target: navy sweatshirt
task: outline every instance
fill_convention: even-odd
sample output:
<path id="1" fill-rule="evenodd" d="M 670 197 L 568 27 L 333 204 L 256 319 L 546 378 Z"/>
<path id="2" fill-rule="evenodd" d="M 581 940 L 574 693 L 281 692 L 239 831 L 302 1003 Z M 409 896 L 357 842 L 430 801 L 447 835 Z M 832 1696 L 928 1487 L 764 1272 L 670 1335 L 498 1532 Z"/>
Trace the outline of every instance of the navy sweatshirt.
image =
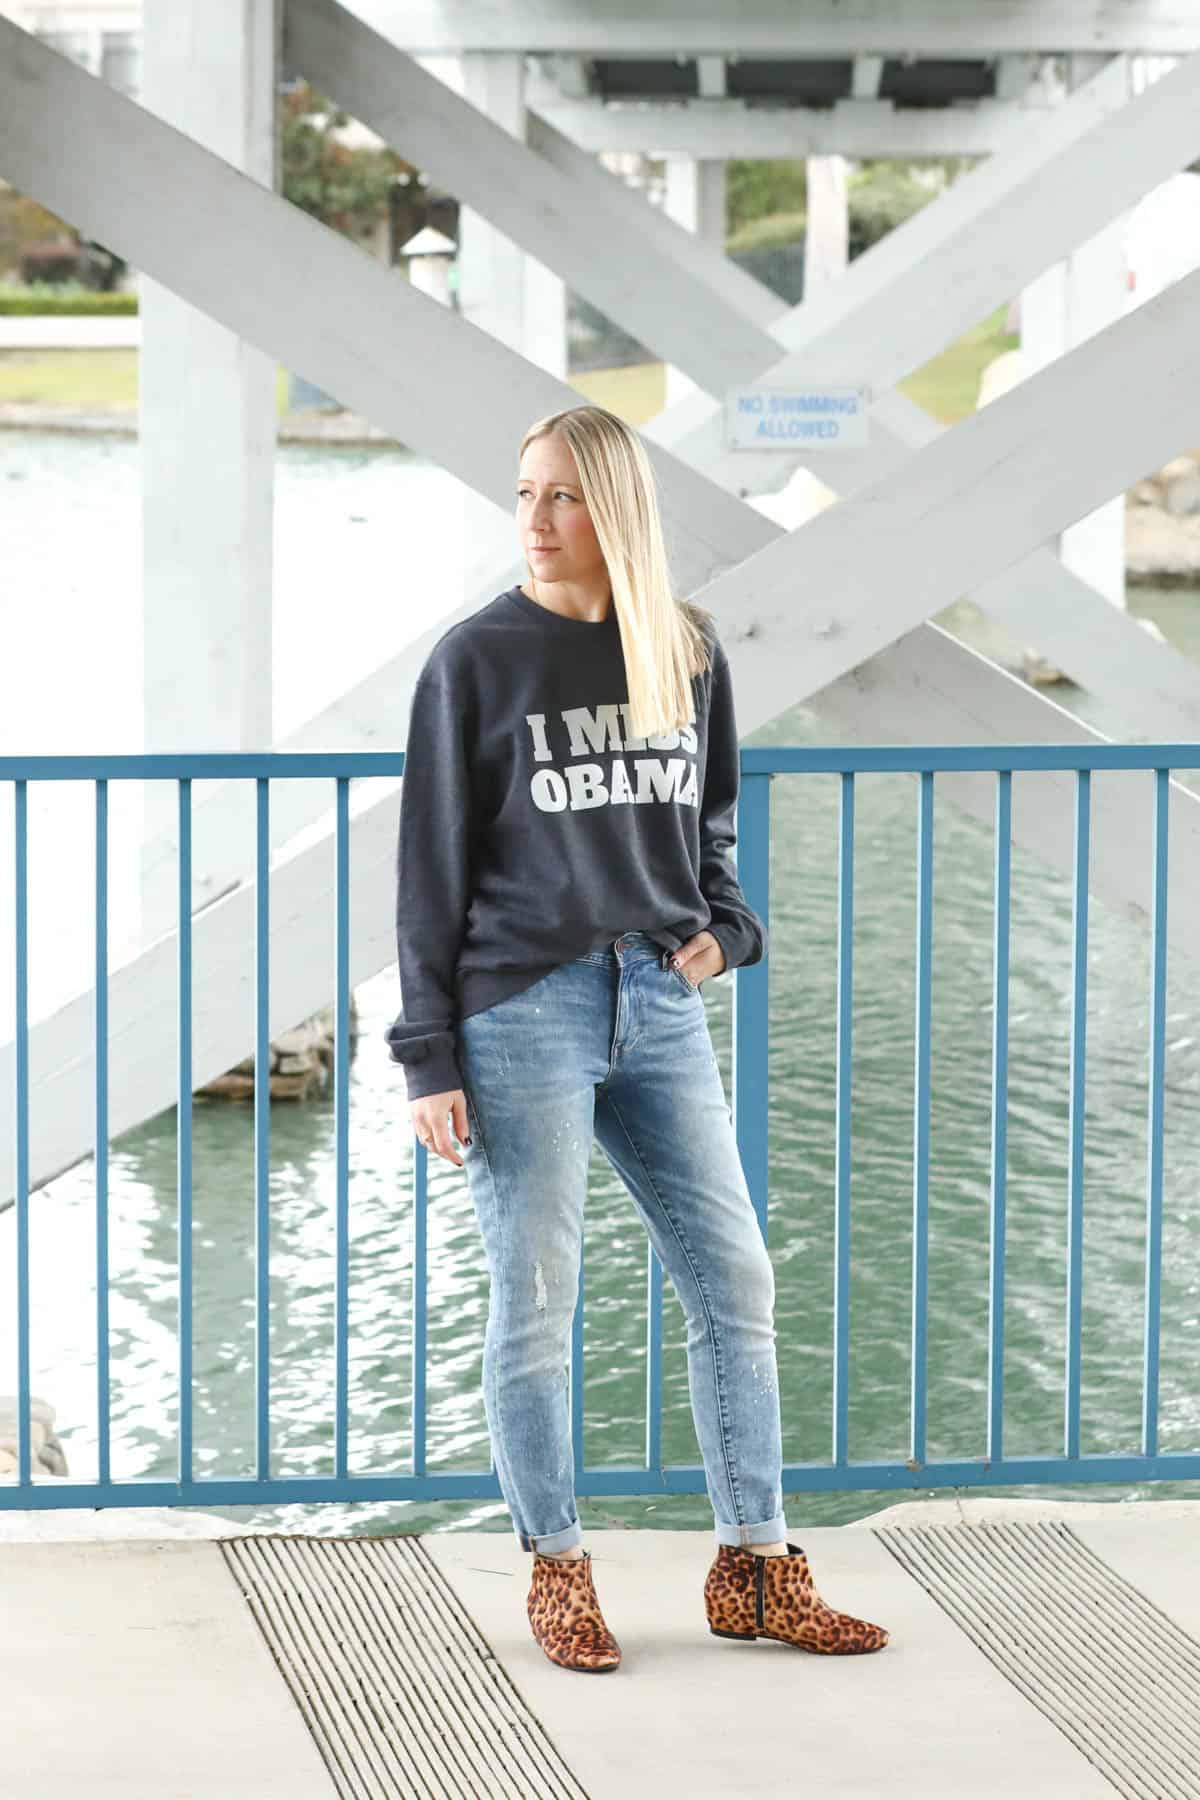
<path id="1" fill-rule="evenodd" d="M 723 647 L 714 637 L 709 667 L 693 678 L 695 723 L 645 740 L 631 732 L 625 666 L 615 605 L 601 622 L 570 619 L 539 604 L 515 586 L 446 631 L 433 647 L 414 685 L 401 793 L 398 841 L 397 940 L 402 1012 L 386 1032 L 393 1060 L 404 1065 L 408 1101 L 461 1087 L 454 1026 L 627 931 L 642 930 L 671 951 L 705 928 L 720 941 L 727 969 L 761 960 L 767 946 L 764 926 L 743 895 L 733 864 L 740 763 L 730 673 Z"/>

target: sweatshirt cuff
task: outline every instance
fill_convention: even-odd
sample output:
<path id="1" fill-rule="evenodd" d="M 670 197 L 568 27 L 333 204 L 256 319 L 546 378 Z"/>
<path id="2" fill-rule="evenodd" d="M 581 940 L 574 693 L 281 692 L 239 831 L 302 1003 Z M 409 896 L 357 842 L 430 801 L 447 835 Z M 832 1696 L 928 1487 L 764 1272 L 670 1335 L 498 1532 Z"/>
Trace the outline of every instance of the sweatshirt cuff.
<path id="1" fill-rule="evenodd" d="M 743 947 L 742 935 L 737 928 L 726 923 L 711 920 L 706 928 L 720 944 L 725 959 L 722 974 L 730 971 L 739 964 L 740 954 Z"/>
<path id="2" fill-rule="evenodd" d="M 462 1088 L 463 1084 L 455 1050 L 453 1032 L 444 1032 L 427 1039 L 388 1039 L 391 1046 L 391 1060 L 403 1066 L 408 1101 Z"/>
<path id="3" fill-rule="evenodd" d="M 710 919 L 707 928 L 721 945 L 725 958 L 723 974 L 735 968 L 759 961 L 765 953 L 765 932 L 761 948 L 759 941 L 759 933 L 739 922 Z"/>

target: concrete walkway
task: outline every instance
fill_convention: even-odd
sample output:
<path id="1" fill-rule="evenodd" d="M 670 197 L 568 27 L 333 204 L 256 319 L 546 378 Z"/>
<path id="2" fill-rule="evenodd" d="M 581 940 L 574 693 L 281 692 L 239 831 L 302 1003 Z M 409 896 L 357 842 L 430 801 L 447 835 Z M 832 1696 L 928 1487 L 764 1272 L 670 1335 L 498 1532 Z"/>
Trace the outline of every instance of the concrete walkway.
<path id="1" fill-rule="evenodd" d="M 892 1642 L 875 1656 L 828 1658 L 769 1641 L 741 1644 L 713 1638 L 705 1622 L 701 1587 L 713 1549 L 711 1532 L 592 1531 L 586 1534 L 604 1614 L 624 1649 L 622 1666 L 597 1680 L 551 1665 L 532 1638 L 525 1613 L 529 1560 L 508 1530 L 384 1538 L 248 1534 L 211 1515 L 0 1513 L 0 1688 L 6 1699 L 0 1790 L 39 1799 L 256 1800 L 424 1794 L 471 1800 L 636 1800 L 676 1789 L 694 1800 L 817 1793 L 852 1800 L 911 1794 L 1074 1800 L 1112 1795 L 1200 1796 L 1200 1502 L 1116 1503 L 949 1499 L 896 1505 L 847 1527 L 805 1528 L 795 1499 L 790 1537 L 807 1551 L 819 1591 L 832 1605 L 888 1625 Z"/>

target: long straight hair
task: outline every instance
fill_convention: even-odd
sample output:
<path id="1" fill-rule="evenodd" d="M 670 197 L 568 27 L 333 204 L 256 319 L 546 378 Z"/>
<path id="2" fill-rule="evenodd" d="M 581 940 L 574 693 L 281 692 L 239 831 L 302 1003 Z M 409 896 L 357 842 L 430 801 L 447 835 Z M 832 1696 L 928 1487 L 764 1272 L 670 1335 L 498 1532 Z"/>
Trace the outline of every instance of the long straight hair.
<path id="1" fill-rule="evenodd" d="M 548 415 L 532 423 L 521 441 L 519 456 L 534 439 L 556 432 L 570 447 L 578 469 L 579 482 L 608 571 L 626 668 L 631 727 L 637 736 L 663 735 L 694 720 L 693 677 L 708 667 L 715 625 L 712 614 L 691 600 L 677 600 L 672 591 L 654 470 L 639 435 L 618 416 L 599 405 L 585 404 Z"/>

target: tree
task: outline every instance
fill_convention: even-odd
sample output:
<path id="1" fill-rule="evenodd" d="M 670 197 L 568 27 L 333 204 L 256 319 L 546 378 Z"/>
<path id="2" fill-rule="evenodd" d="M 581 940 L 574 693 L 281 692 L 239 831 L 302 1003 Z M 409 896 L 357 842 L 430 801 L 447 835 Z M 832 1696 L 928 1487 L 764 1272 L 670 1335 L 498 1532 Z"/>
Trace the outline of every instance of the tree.
<path id="1" fill-rule="evenodd" d="M 351 147 L 337 138 L 350 122 L 348 115 L 336 109 L 307 83 L 298 83 L 282 95 L 282 191 L 285 198 L 323 222 L 348 235 L 360 235 L 378 220 L 398 179 L 405 177 L 415 183 L 418 170 L 389 148 Z"/>

